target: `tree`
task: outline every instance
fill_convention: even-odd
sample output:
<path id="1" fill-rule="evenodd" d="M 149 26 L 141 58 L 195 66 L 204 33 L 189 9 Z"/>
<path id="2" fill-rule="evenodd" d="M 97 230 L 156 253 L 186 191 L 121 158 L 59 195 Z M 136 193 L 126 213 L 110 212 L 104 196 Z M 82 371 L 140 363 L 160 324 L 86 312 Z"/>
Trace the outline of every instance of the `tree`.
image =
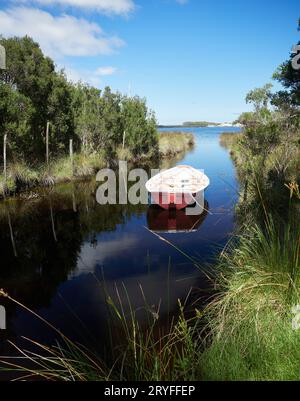
<path id="1" fill-rule="evenodd" d="M 280 65 L 276 71 L 273 75 L 273 78 L 282 84 L 286 91 L 282 91 L 273 98 L 272 103 L 278 107 L 280 107 L 288 102 L 289 106 L 293 108 L 299 108 L 300 104 L 300 69 L 295 69 L 292 62 L 295 54 L 291 53 L 289 59 Z M 300 29 L 300 21 L 299 19 L 298 32 Z M 300 44 L 300 42 L 298 42 L 298 47 Z"/>
<path id="2" fill-rule="evenodd" d="M 71 137 L 76 151 L 84 151 L 86 154 L 105 150 L 107 156 L 111 157 L 122 142 L 124 129 L 127 129 L 127 144 L 136 156 L 151 151 L 157 147 L 156 124 L 154 115 L 148 111 L 145 101 L 138 98 L 123 98 L 120 93 L 113 93 L 108 86 L 103 91 L 85 84 L 74 84 L 68 81 L 63 71 L 56 71 L 53 61 L 49 58 L 45 57 L 38 44 L 27 36 L 23 38 L 0 39 L 7 52 L 7 69 L 0 72 L 0 126 L 2 130 L 0 135 L 7 133 L 10 137 L 10 145 L 15 155 L 23 157 L 24 161 L 40 163 L 45 160 L 45 132 L 47 123 L 50 122 L 50 151 L 54 157 L 66 153 Z"/>
<path id="3" fill-rule="evenodd" d="M 124 120 L 124 128 L 126 132 L 126 144 L 135 156 L 146 154 L 151 151 L 156 152 L 158 142 L 157 138 L 156 121 L 154 114 L 148 111 L 145 100 L 138 97 L 130 98 L 125 96 L 122 102 L 122 112 Z"/>
<path id="4" fill-rule="evenodd" d="M 261 88 L 257 88 L 249 92 L 246 97 L 246 103 L 252 103 L 254 106 L 256 112 L 258 112 L 262 110 L 262 109 L 266 109 L 268 108 L 268 104 L 270 100 L 271 94 L 271 90 L 273 86 L 273 85 L 268 83 Z"/>
<path id="5" fill-rule="evenodd" d="M 101 97 L 101 91 L 95 88 L 80 83 L 75 87 L 73 89 L 73 102 L 75 133 L 79 140 L 81 149 L 86 153 L 90 153 L 105 144 L 105 129 L 103 117 L 103 107 Z"/>
<path id="6" fill-rule="evenodd" d="M 47 110 L 47 120 L 51 122 L 50 129 L 50 148 L 53 153 L 57 154 L 68 149 L 70 138 L 74 139 L 74 117 L 72 105 L 73 105 L 73 93 L 71 84 L 68 83 L 64 74 L 61 72 L 53 75 L 52 80 L 52 88 L 48 97 Z"/>
<path id="7" fill-rule="evenodd" d="M 235 122 L 234 120 L 234 124 L 241 124 L 245 126 L 250 125 L 256 121 L 255 114 L 256 113 L 250 112 L 243 112 L 238 118 Z"/>
<path id="8" fill-rule="evenodd" d="M 121 143 L 123 135 L 124 127 L 124 122 L 123 117 L 121 111 L 121 106 L 122 96 L 118 93 L 113 93 L 109 87 L 106 87 L 102 95 L 103 107 L 103 112 L 104 128 L 106 132 L 106 138 L 108 146 L 115 146 Z"/>
<path id="9" fill-rule="evenodd" d="M 26 36 L 22 38 L 17 38 L 1 39 L 1 44 L 6 48 L 7 62 L 6 69 L 0 73 L 0 80 L 10 86 L 18 90 L 20 94 L 30 99 L 33 108 L 32 110 L 30 124 L 31 127 L 29 140 L 31 144 L 30 151 L 27 157 L 35 158 L 40 157 L 44 149 L 44 140 L 43 136 L 48 118 L 47 112 L 49 97 L 51 93 L 53 85 L 53 80 L 55 76 L 55 69 L 53 61 L 49 58 L 44 56 L 38 44 Z"/>
<path id="10" fill-rule="evenodd" d="M 5 133 L 8 137 L 9 148 L 13 155 L 20 156 L 26 156 L 26 150 L 28 146 L 27 138 L 30 133 L 30 126 L 29 122 L 33 113 L 34 109 L 29 99 L 20 93 L 10 85 L 0 82 L 0 140 L 2 145 Z M 2 159 L 2 151 L 1 153 L 0 159 Z"/>

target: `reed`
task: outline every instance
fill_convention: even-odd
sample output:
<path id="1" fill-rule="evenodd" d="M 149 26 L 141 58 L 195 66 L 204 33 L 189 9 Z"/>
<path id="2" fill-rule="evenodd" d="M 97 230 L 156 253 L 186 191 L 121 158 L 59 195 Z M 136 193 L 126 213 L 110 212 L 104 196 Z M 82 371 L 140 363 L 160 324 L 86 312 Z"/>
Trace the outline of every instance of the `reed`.
<path id="1" fill-rule="evenodd" d="M 192 133 L 173 131 L 175 132 L 159 132 L 159 152 L 162 157 L 171 157 L 181 153 L 185 152 L 193 147 L 195 143 L 195 139 Z"/>

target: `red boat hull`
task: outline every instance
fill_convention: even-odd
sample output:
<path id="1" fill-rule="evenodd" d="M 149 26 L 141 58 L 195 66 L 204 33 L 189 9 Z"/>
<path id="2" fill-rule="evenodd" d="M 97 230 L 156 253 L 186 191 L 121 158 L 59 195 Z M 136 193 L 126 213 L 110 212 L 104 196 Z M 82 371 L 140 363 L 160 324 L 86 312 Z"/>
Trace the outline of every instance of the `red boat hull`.
<path id="1" fill-rule="evenodd" d="M 196 194 L 180 193 L 165 193 L 159 192 L 155 193 L 156 192 L 152 193 L 151 192 L 152 200 L 161 207 L 166 210 L 171 209 L 181 210 L 195 203 L 195 198 Z"/>

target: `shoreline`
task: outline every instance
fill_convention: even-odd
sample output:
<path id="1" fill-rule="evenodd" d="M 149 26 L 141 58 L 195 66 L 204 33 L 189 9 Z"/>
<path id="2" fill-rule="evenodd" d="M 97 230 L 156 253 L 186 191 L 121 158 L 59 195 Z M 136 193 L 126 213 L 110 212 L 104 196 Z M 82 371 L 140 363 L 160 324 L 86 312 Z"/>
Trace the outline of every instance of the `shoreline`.
<path id="1" fill-rule="evenodd" d="M 36 167 L 30 167 L 24 162 L 16 162 L 8 165 L 6 184 L 3 177 L 4 175 L 0 176 L 0 201 L 9 198 L 14 197 L 20 194 L 29 191 L 34 188 L 51 187 L 59 184 L 91 179 L 98 171 L 104 168 L 116 166 L 120 160 L 126 161 L 133 164 L 141 163 L 142 165 L 155 162 L 160 164 L 166 161 L 170 161 L 178 156 L 183 155 L 195 145 L 194 134 L 188 133 L 169 132 L 167 134 L 158 132 L 158 152 L 146 154 L 133 158 L 131 153 L 127 148 L 121 149 L 117 149 L 115 153 L 116 157 L 111 159 L 105 158 L 103 154 L 99 153 L 86 154 L 82 153 L 76 154 L 75 153 L 73 163 L 69 157 L 61 157 L 49 163 L 49 165 L 43 164 Z"/>

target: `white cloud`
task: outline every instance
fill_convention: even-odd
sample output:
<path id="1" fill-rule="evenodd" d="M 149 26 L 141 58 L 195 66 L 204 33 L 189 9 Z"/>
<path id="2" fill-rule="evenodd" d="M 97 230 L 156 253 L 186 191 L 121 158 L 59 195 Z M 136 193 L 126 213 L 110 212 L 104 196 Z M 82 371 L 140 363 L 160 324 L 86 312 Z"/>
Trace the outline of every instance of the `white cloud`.
<path id="1" fill-rule="evenodd" d="M 66 75 L 68 80 L 74 83 L 82 82 L 87 83 L 93 86 L 97 87 L 99 86 L 101 82 L 98 75 L 97 77 L 94 72 L 86 70 L 81 69 L 77 69 L 70 67 L 66 66 L 62 66 Z"/>
<path id="2" fill-rule="evenodd" d="M 68 79 L 73 82 L 76 83 L 80 81 L 84 82 L 96 87 L 100 87 L 102 83 L 102 77 L 107 76 L 111 76 L 118 70 L 114 67 L 100 67 L 95 70 L 79 69 L 75 69 L 71 67 L 67 66 L 63 68 Z"/>
<path id="3" fill-rule="evenodd" d="M 34 3 L 46 6 L 56 5 L 78 7 L 76 8 L 95 10 L 101 13 L 109 14 L 124 15 L 129 13 L 134 10 L 135 6 L 133 0 L 18 0 L 19 3 Z"/>
<path id="4" fill-rule="evenodd" d="M 116 69 L 115 67 L 107 66 L 105 67 L 100 67 L 95 71 L 96 75 L 103 76 L 113 75 L 116 71 Z"/>
<path id="5" fill-rule="evenodd" d="M 79 19 L 69 15 L 65 15 L 54 16 L 47 12 L 38 9 L 22 7 L 17 7 L 2 11 L 0 9 L 0 20 L 1 34 L 4 36 L 21 36 L 28 35 L 38 42 L 45 53 L 57 60 L 61 59 L 66 56 L 94 56 L 108 54 L 112 53 L 115 49 L 125 44 L 120 38 L 113 36 L 107 36 L 98 24 L 89 22 L 85 19 Z"/>

